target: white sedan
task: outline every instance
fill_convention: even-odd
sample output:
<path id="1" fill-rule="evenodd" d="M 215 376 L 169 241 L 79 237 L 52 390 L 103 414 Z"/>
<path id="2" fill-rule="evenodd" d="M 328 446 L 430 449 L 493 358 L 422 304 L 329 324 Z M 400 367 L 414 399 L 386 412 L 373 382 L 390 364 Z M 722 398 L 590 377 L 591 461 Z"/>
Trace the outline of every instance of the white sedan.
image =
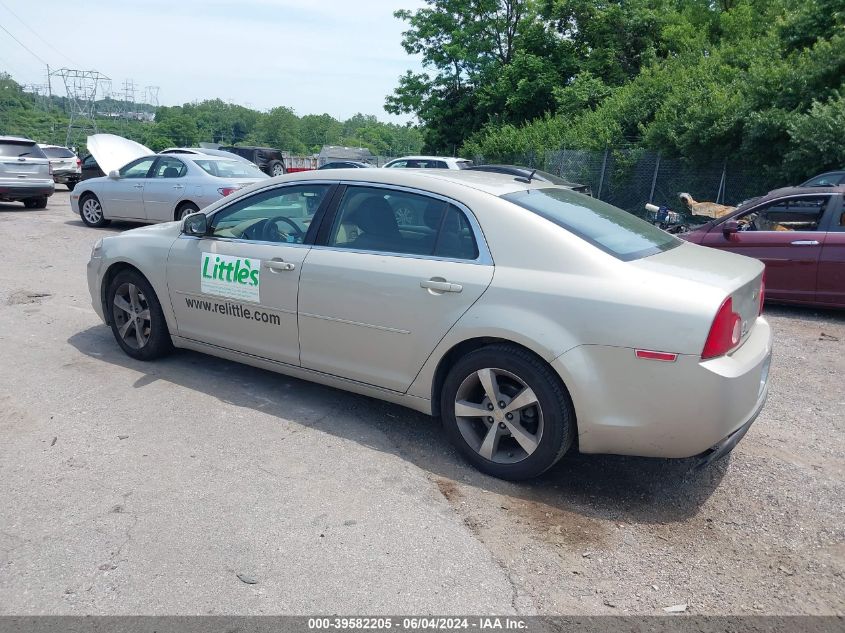
<path id="1" fill-rule="evenodd" d="M 269 178 L 256 167 L 241 161 L 206 155 L 149 155 L 133 160 L 119 169 L 109 171 L 108 176 L 86 180 L 79 184 L 71 196 L 71 208 L 89 227 L 103 227 L 113 219 L 153 223 L 178 220 L 245 186 Z"/>

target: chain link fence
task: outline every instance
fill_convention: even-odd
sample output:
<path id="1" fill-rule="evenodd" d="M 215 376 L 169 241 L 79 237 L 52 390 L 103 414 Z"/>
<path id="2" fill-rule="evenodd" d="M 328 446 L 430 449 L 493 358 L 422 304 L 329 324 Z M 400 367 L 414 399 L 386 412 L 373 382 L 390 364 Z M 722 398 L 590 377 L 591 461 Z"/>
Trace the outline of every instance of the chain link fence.
<path id="1" fill-rule="evenodd" d="M 513 157 L 514 164 L 544 170 L 575 183 L 589 185 L 595 197 L 640 216 L 647 202 L 677 210 L 680 206 L 678 196 L 682 192 L 689 193 L 696 201 L 711 201 L 735 206 L 743 201 L 763 194 L 779 184 L 760 171 L 728 159 L 707 164 L 697 164 L 681 159 L 667 158 L 656 152 L 634 148 L 609 148 L 602 152 L 582 150 L 561 150 L 542 153 L 532 152 Z M 486 164 L 484 157 L 474 157 L 475 164 Z"/>

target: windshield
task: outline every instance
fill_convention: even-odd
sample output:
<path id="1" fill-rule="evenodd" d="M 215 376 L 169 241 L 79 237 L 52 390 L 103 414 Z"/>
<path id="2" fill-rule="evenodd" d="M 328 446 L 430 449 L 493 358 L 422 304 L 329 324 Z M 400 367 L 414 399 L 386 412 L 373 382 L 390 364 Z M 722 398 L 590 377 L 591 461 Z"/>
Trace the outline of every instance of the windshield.
<path id="1" fill-rule="evenodd" d="M 66 148 L 58 147 L 48 147 L 46 148 L 42 148 L 44 152 L 48 158 L 70 158 L 75 156 L 73 152 Z"/>
<path id="2" fill-rule="evenodd" d="M 259 169 L 250 164 L 234 160 L 214 160 L 194 159 L 193 162 L 211 176 L 223 178 L 267 178 L 267 175 Z"/>
<path id="3" fill-rule="evenodd" d="M 540 216 L 569 231 L 604 251 L 624 261 L 628 261 L 652 255 L 678 246 L 682 241 L 646 222 L 616 207 L 565 189 L 557 188 L 520 191 L 501 197 Z"/>
<path id="4" fill-rule="evenodd" d="M 35 143 L 0 141 L 0 157 L 19 157 L 42 158 L 47 158 L 42 151 Z"/>

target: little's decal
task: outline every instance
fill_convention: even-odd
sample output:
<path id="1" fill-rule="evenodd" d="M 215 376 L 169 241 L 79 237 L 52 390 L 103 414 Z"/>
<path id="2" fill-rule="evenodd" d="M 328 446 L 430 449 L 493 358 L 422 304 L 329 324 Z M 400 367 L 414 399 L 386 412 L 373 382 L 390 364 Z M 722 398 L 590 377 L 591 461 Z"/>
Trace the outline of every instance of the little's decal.
<path id="1" fill-rule="evenodd" d="M 201 293 L 215 295 L 245 301 L 260 302 L 260 276 L 261 260 L 237 257 L 203 252 L 201 263 Z"/>

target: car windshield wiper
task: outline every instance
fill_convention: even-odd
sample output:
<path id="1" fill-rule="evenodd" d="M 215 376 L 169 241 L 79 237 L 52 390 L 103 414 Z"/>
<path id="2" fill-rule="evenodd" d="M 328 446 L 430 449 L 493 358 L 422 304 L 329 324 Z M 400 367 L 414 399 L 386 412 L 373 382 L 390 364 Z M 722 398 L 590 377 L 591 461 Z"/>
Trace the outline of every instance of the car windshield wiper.
<path id="1" fill-rule="evenodd" d="M 31 155 L 31 152 L 25 152 L 17 155 L 19 156 L 17 157 L 22 157 L 24 156 Z"/>

